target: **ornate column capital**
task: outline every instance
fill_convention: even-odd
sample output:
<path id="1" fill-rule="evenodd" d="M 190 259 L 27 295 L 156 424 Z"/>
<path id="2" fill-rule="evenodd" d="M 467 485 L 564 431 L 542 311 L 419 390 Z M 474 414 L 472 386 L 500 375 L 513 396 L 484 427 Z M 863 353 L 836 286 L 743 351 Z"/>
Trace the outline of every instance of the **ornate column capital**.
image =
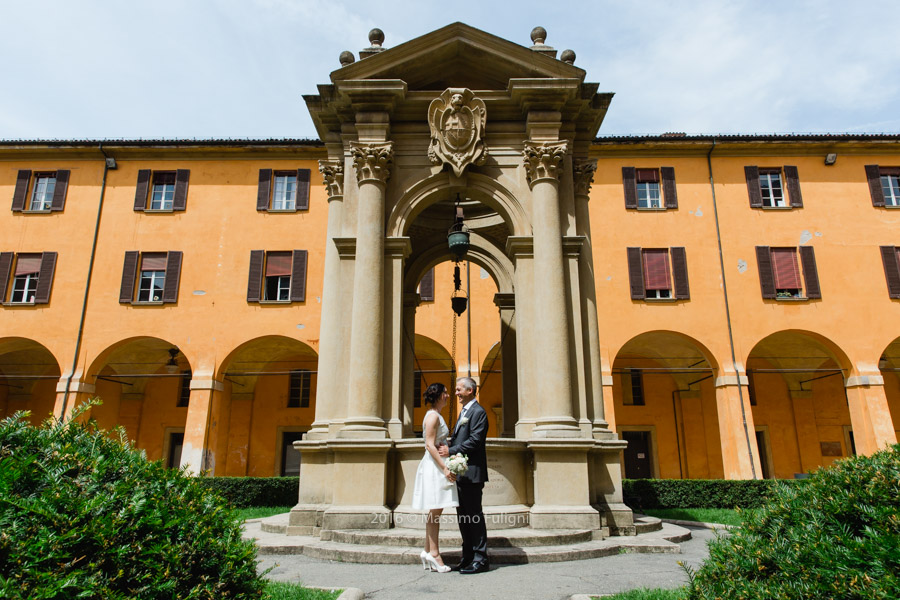
<path id="1" fill-rule="evenodd" d="M 597 159 L 577 159 L 573 164 L 575 196 L 589 196 L 590 191 L 597 165 Z"/>
<path id="2" fill-rule="evenodd" d="M 323 177 L 327 192 L 330 199 L 343 196 L 344 176 L 344 167 L 342 162 L 337 161 L 319 160 L 319 170 Z"/>
<path id="3" fill-rule="evenodd" d="M 351 142 L 350 147 L 357 174 L 358 183 L 371 182 L 385 184 L 390 177 L 393 158 L 393 146 L 392 142 L 376 143 L 363 143 Z"/>
<path id="4" fill-rule="evenodd" d="M 562 162 L 567 151 L 567 142 L 553 143 L 540 143 L 526 142 L 523 152 L 523 156 L 526 169 L 526 176 L 529 186 L 533 187 L 535 183 L 544 179 L 551 179 L 558 182 Z"/>

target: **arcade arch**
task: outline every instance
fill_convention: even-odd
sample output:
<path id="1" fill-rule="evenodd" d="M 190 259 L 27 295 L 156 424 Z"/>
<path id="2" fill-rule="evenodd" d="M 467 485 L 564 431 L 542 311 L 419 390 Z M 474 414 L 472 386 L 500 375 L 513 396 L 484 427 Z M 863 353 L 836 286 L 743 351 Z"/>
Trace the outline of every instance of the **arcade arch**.
<path id="1" fill-rule="evenodd" d="M 617 434 L 630 443 L 623 456 L 625 478 L 721 478 L 724 472 L 718 420 L 715 383 L 718 366 L 710 351 L 696 339 L 674 331 L 652 331 L 637 335 L 624 344 L 618 352 L 613 363 L 613 396 Z"/>
<path id="2" fill-rule="evenodd" d="M 56 396 L 55 388 L 60 376 L 60 368 L 56 359 L 48 349 L 36 341 L 25 338 L 10 337 L 0 339 L 0 420 L 19 411 L 30 411 L 29 422 L 36 425 L 53 414 Z"/>
<path id="3" fill-rule="evenodd" d="M 216 379 L 223 382 L 223 400 L 220 410 L 220 420 L 228 425 L 217 434 L 227 439 L 225 459 L 217 458 L 216 475 L 239 476 L 271 476 L 299 474 L 299 453 L 293 450 L 293 442 L 302 439 L 314 421 L 318 357 L 316 351 L 301 341 L 283 336 L 271 335 L 248 340 L 233 350 L 221 363 Z"/>
<path id="4" fill-rule="evenodd" d="M 900 440 L 900 338 L 897 338 L 887 346 L 879 361 L 879 368 L 884 380 L 884 389 L 894 429 L 898 440 Z"/>
<path id="5" fill-rule="evenodd" d="M 760 455 L 763 478 L 791 478 L 830 464 L 840 458 L 855 454 L 852 425 L 843 378 L 850 374 L 851 362 L 838 346 L 823 336 L 809 331 L 789 330 L 772 333 L 761 340 L 753 347 L 746 361 L 750 401 Z"/>

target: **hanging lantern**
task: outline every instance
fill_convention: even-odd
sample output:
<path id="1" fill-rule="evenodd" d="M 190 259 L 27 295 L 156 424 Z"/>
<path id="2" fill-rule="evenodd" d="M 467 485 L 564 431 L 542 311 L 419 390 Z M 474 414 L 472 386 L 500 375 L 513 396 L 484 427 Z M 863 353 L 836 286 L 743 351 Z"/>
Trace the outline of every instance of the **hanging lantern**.
<path id="1" fill-rule="evenodd" d="M 464 311 L 466 310 L 468 301 L 467 297 L 464 295 L 455 295 L 451 297 L 451 306 L 453 311 L 457 316 L 461 316 Z"/>
<path id="2" fill-rule="evenodd" d="M 469 238 L 469 231 L 463 222 L 464 217 L 462 208 L 459 206 L 460 198 L 457 193 L 456 204 L 456 214 L 455 221 L 448 232 L 447 240 L 449 249 L 454 258 L 455 263 L 461 261 L 466 255 L 468 251 L 470 243 Z"/>

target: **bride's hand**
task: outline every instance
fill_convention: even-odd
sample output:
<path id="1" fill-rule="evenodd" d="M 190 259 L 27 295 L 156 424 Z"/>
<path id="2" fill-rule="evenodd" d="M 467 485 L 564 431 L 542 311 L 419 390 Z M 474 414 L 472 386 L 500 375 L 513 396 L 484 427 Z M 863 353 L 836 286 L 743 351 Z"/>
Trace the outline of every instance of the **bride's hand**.
<path id="1" fill-rule="evenodd" d="M 456 480 L 456 475 L 449 470 L 449 468 L 445 467 L 444 470 L 444 474 L 447 479 L 451 482 L 455 482 Z"/>

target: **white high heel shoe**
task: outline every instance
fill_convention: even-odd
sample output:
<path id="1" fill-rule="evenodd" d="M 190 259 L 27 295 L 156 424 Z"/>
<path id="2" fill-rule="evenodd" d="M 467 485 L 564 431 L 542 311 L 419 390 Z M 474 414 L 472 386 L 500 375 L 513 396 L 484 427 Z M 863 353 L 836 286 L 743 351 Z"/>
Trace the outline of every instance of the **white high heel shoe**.
<path id="1" fill-rule="evenodd" d="M 440 573 L 446 573 L 451 571 L 450 567 L 446 565 L 439 565 L 434 557 L 430 554 L 423 552 L 425 558 L 429 563 L 431 570 Z"/>
<path id="2" fill-rule="evenodd" d="M 420 559 L 422 563 L 423 567 L 423 569 L 427 571 L 430 570 L 430 566 L 428 562 L 427 558 L 429 554 L 423 550 L 420 554 Z"/>

